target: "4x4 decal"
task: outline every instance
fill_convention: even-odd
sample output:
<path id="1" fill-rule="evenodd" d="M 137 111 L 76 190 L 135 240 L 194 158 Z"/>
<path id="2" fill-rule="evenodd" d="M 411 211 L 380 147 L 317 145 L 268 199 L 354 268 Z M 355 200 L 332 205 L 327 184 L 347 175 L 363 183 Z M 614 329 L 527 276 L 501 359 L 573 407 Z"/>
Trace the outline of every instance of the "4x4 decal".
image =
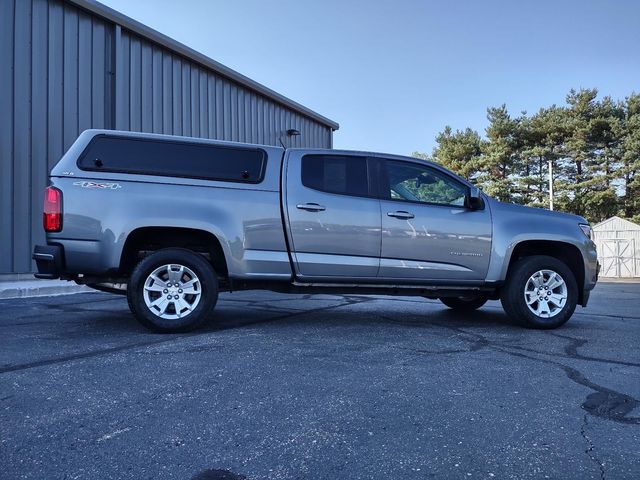
<path id="1" fill-rule="evenodd" d="M 105 183 L 99 182 L 83 181 L 79 181 L 72 184 L 85 188 L 109 189 L 116 189 L 121 188 L 121 185 L 117 183 Z"/>

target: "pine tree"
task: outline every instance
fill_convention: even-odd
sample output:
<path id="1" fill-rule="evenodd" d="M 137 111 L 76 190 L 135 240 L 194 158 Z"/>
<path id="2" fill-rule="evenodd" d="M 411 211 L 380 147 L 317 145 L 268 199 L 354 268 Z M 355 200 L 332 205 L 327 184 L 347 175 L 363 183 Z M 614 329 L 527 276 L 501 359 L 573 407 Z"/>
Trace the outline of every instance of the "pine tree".
<path id="1" fill-rule="evenodd" d="M 632 94 L 624 101 L 624 114 L 621 155 L 621 180 L 623 187 L 623 192 L 621 200 L 622 214 L 640 224 L 640 94 Z"/>
<path id="2" fill-rule="evenodd" d="M 562 205 L 567 202 L 567 193 L 562 189 L 565 173 L 561 162 L 563 145 L 567 136 L 567 117 L 565 109 L 553 105 L 548 108 L 541 109 L 526 121 L 526 142 L 523 148 L 523 153 L 530 171 L 536 176 L 528 180 L 536 192 L 535 198 L 526 203 L 532 206 L 550 208 L 549 191 L 549 164 L 552 168 L 556 203 Z"/>
<path id="3" fill-rule="evenodd" d="M 436 138 L 437 145 L 433 152 L 432 159 L 445 167 L 466 178 L 473 180 L 477 177 L 481 169 L 480 163 L 482 141 L 479 134 L 475 131 L 468 128 L 463 131 L 457 130 L 454 133 L 448 125 Z"/>
<path id="4" fill-rule="evenodd" d="M 598 100 L 596 89 L 570 90 L 566 98 L 567 105 L 546 107 L 531 115 L 524 112 L 518 117 L 511 117 L 505 105 L 487 109 L 488 124 L 484 139 L 473 129 L 456 130 L 446 127 L 436 138 L 437 144 L 430 158 L 427 154 L 413 153 L 422 158 L 429 158 L 478 184 L 487 193 L 499 199 L 549 209 L 549 175 L 553 171 L 554 208 L 585 216 L 591 221 L 600 221 L 616 213 L 640 222 L 640 95 L 633 93 L 623 101 L 616 101 L 609 97 Z"/>
<path id="5" fill-rule="evenodd" d="M 505 201 L 513 200 L 515 191 L 514 184 L 517 158 L 516 153 L 518 149 L 518 137 L 517 133 L 518 121 L 511 118 L 504 104 L 499 107 L 492 107 L 487 110 L 487 118 L 490 124 L 486 129 L 487 141 L 483 143 L 481 163 L 481 172 L 478 179 L 485 187 L 486 192 L 500 200 Z"/>

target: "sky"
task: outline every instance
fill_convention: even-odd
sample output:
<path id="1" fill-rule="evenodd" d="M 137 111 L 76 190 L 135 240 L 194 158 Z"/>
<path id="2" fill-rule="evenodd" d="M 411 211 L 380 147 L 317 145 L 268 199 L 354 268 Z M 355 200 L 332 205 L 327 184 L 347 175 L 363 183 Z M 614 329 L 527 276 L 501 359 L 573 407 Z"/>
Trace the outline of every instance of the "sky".
<path id="1" fill-rule="evenodd" d="M 597 88 L 600 93 L 620 100 L 633 92 L 640 92 L 640 0 L 369 0 L 101 0 L 106 4 L 339 123 L 341 128 L 334 135 L 334 148 L 376 151 L 407 155 L 415 151 L 432 152 L 437 134 L 447 125 L 455 129 L 470 127 L 482 132 L 486 126 L 486 107 L 506 104 L 513 115 L 563 102 L 570 88 Z"/>

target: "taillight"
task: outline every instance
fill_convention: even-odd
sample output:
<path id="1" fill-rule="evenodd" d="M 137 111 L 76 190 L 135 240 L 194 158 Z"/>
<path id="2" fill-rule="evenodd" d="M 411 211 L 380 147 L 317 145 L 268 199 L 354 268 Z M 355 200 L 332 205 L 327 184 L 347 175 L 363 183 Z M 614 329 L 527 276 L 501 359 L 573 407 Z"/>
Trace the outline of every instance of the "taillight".
<path id="1" fill-rule="evenodd" d="M 45 232 L 60 232 L 62 229 L 62 193 L 58 188 L 52 187 L 47 187 L 45 191 L 43 215 L 43 224 Z"/>

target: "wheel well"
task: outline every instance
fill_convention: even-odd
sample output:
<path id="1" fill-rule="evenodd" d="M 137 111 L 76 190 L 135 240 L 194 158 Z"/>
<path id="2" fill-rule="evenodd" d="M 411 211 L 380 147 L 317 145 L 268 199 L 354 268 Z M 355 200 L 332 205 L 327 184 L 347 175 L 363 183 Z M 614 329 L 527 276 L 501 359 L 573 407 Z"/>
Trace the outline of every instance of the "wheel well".
<path id="1" fill-rule="evenodd" d="M 536 241 L 525 241 L 517 244 L 512 253 L 509 264 L 509 270 L 517 260 L 525 257 L 535 255 L 544 255 L 556 258 L 566 264 L 571 270 L 575 277 L 578 287 L 578 304 L 581 304 L 583 300 L 585 271 L 582 255 L 577 247 L 568 243 L 563 242 L 535 240 Z"/>
<path id="2" fill-rule="evenodd" d="M 124 245 L 120 263 L 120 272 L 129 275 L 139 260 L 151 252 L 162 248 L 177 247 L 185 248 L 201 254 L 207 258 L 218 275 L 227 278 L 228 271 L 223 250 L 217 237 L 209 232 L 186 228 L 162 227 L 145 227 L 134 230 L 130 233 Z"/>

